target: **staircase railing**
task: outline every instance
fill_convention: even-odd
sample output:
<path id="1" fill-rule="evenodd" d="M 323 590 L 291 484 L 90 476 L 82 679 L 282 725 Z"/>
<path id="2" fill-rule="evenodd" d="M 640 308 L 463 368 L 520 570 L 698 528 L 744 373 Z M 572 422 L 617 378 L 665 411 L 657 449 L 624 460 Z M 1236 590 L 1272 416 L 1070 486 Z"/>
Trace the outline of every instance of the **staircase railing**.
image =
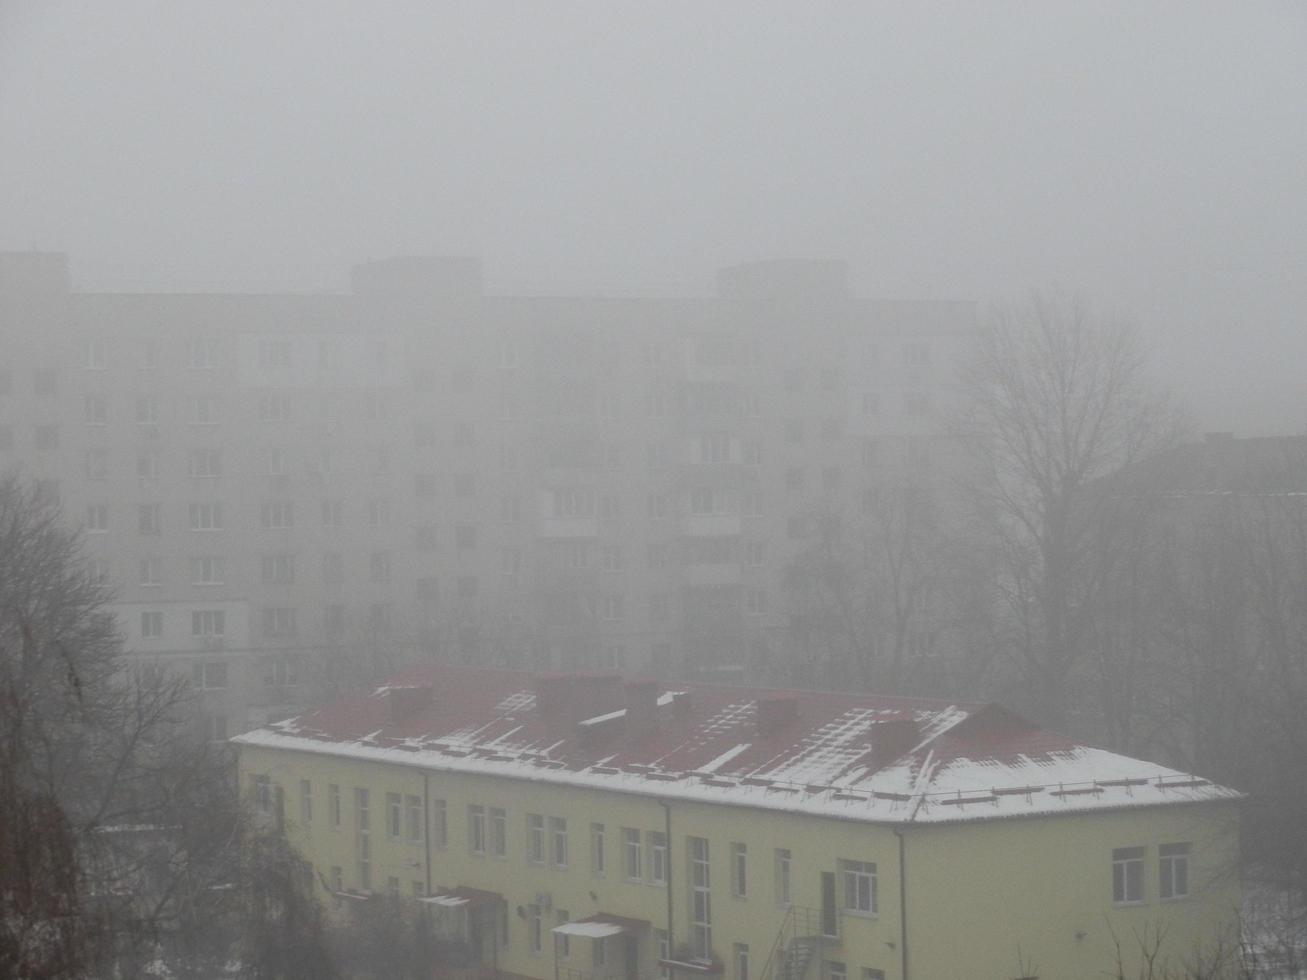
<path id="1" fill-rule="evenodd" d="M 786 910 L 779 929 L 757 980 L 803 980 L 813 957 L 817 955 L 826 944 L 837 942 L 839 938 L 839 915 L 817 909 L 791 905 Z"/>

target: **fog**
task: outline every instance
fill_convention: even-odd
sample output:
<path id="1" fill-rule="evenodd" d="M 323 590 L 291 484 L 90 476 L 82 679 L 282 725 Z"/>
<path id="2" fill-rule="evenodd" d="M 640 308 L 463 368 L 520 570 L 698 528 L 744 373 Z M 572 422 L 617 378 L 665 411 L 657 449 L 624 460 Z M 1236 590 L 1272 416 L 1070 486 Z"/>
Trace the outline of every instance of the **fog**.
<path id="1" fill-rule="evenodd" d="M 1307 162 L 1307 11 L 1299 4 L 918 5 L 714 3 L 626 4 L 72 3 L 9 1 L 0 6 L 0 247 L 69 251 L 79 288 L 111 290 L 340 290 L 353 262 L 400 253 L 476 254 L 484 259 L 492 292 L 706 294 L 717 267 L 757 257 L 847 258 L 856 291 L 869 296 L 997 300 L 1058 283 L 1141 322 L 1161 378 L 1185 397 L 1197 426 L 1248 435 L 1301 432 L 1307 421 L 1306 355 Z"/>

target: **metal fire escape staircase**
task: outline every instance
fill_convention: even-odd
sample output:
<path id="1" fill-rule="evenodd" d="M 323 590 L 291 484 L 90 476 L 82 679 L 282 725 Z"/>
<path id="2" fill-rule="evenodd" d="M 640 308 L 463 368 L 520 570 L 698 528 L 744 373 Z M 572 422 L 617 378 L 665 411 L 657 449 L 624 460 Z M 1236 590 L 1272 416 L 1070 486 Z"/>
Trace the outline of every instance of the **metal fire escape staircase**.
<path id="1" fill-rule="evenodd" d="M 805 980 L 814 958 L 820 961 L 823 950 L 838 944 L 838 917 L 817 909 L 795 906 L 790 906 L 786 911 L 776 938 L 760 973 L 759 980 Z"/>

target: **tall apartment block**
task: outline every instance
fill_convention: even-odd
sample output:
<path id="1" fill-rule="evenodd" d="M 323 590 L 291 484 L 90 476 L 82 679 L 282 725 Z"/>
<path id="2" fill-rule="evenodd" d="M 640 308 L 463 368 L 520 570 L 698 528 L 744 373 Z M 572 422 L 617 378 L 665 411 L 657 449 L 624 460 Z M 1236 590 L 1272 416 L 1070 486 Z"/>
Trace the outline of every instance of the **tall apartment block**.
<path id="1" fill-rule="evenodd" d="M 673 299 L 489 295 L 473 259 L 402 258 L 357 266 L 350 295 L 91 293 L 71 289 L 66 255 L 0 252 L 0 463 L 42 481 L 83 529 L 94 572 L 113 585 L 128 647 L 144 666 L 167 664 L 194 677 L 212 736 L 232 735 L 415 659 L 541 669 L 617 667 L 660 673 L 735 677 L 755 661 L 787 656 L 783 572 L 819 513 L 857 513 L 887 488 L 949 472 L 954 449 L 940 421 L 952 374 L 974 327 L 970 303 L 873 301 L 852 297 L 839 262 L 767 262 L 722 271 L 716 296 Z"/>

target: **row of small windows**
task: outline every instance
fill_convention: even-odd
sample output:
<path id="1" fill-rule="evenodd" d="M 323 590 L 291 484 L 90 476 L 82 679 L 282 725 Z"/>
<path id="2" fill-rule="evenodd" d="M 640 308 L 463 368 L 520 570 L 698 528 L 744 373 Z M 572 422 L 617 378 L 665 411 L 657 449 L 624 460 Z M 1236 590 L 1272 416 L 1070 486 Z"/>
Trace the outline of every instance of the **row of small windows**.
<path id="1" fill-rule="evenodd" d="M 706 367 L 755 366 L 763 363 L 762 340 L 756 337 L 741 338 L 728 335 L 699 335 L 690 340 L 690 354 L 694 363 Z M 255 365 L 264 369 L 286 369 L 293 366 L 296 354 L 311 355 L 320 369 L 330 368 L 335 363 L 336 347 L 329 338 L 318 338 L 313 346 L 302 350 L 288 338 L 260 338 L 255 349 Z M 571 357 L 601 356 L 607 366 L 616 366 L 622 349 L 609 339 L 583 333 L 544 337 L 540 349 L 545 353 L 560 351 Z M 185 364 L 188 368 L 211 369 L 220 366 L 224 345 L 218 337 L 199 337 L 186 341 Z M 109 337 L 90 337 L 83 345 L 83 366 L 90 371 L 108 369 L 112 346 Z M 911 341 L 901 346 L 901 363 L 910 368 L 923 368 L 931 363 L 931 348 L 927 341 Z M 153 370 L 162 366 L 160 341 L 153 337 L 141 341 L 134 360 L 139 368 Z M 520 362 L 519 339 L 509 336 L 499 341 L 496 363 L 499 368 L 516 368 Z M 662 365 L 670 355 L 668 344 L 647 340 L 640 345 L 640 360 L 647 365 Z M 373 338 L 369 352 L 375 366 L 383 367 L 390 350 L 387 338 Z M 785 370 L 784 381 L 788 391 L 802 391 L 807 375 L 802 366 Z M 839 386 L 842 373 L 838 368 L 821 368 L 818 376 L 820 389 L 832 390 Z M 880 361 L 879 345 L 861 345 L 860 354 L 869 363 Z M 426 372 L 419 372 L 414 381 L 420 387 L 424 386 Z M 7 385 L 0 385 L 0 394 L 7 390 Z"/>
<path id="2" fill-rule="evenodd" d="M 1112 888 L 1113 902 L 1117 904 L 1134 904 L 1146 901 L 1146 866 L 1149 848 L 1142 846 L 1113 849 L 1112 855 Z M 1186 842 L 1160 844 L 1157 850 L 1157 871 L 1156 894 L 1160 900 L 1173 900 L 1187 897 L 1190 892 L 1190 880 L 1189 867 L 1191 844 Z"/>
<path id="3" fill-rule="evenodd" d="M 181 613 L 159 610 L 144 610 L 139 615 L 139 630 L 142 641 L 163 640 L 167 634 L 169 620 L 179 615 L 183 621 L 176 626 L 183 629 L 188 619 L 190 637 L 205 641 L 205 645 L 220 648 L 227 634 L 227 609 L 204 609 Z M 286 607 L 269 606 L 261 608 L 259 622 L 263 636 L 273 638 L 290 638 L 298 635 L 299 623 L 298 608 L 291 606 Z M 394 605 L 386 602 L 368 604 L 365 626 L 368 633 L 379 638 L 390 636 L 394 630 Z M 322 623 L 324 635 L 338 640 L 346 626 L 346 607 L 338 602 L 324 605 Z"/>

